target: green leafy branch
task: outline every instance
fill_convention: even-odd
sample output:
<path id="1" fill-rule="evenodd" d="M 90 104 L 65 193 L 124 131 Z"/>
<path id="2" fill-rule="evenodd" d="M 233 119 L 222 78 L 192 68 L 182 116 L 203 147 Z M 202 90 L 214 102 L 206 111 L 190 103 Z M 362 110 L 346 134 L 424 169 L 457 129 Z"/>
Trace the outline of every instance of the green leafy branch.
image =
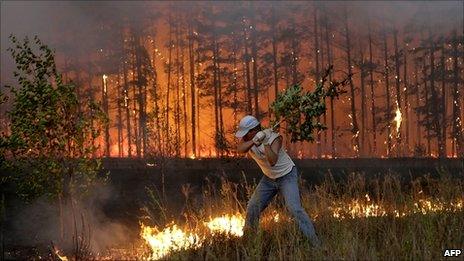
<path id="1" fill-rule="evenodd" d="M 271 104 L 271 112 L 276 116 L 272 125 L 282 120 L 286 122 L 286 132 L 290 134 L 292 143 L 300 141 L 314 141 L 314 134 L 328 128 L 323 123 L 319 122 L 319 117 L 326 113 L 326 106 L 325 102 L 326 98 L 336 99 L 342 94 L 347 92 L 341 88 L 348 84 L 352 75 L 349 75 L 344 79 L 340 81 L 329 81 L 328 78 L 334 66 L 330 66 L 325 71 L 321 79 L 317 84 L 313 91 L 304 91 L 299 84 L 290 87 L 278 95 L 277 99 Z"/>

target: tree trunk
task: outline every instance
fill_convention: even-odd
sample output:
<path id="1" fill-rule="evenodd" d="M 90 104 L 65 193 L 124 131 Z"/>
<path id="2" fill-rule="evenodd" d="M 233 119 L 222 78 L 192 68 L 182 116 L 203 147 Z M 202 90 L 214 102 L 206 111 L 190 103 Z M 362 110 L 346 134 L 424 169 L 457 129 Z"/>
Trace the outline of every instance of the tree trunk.
<path id="1" fill-rule="evenodd" d="M 253 114 L 252 106 L 251 89 L 251 84 L 250 67 L 249 62 L 250 64 L 250 56 L 248 52 L 248 39 L 246 31 L 246 25 L 244 24 L 243 34 L 244 38 L 244 52 L 245 50 L 244 56 L 245 64 L 246 82 L 246 86 L 245 90 L 247 94 L 247 114 L 251 115 L 252 114 Z"/>
<path id="2" fill-rule="evenodd" d="M 330 109 L 331 131 L 331 154 L 332 158 L 336 158 L 336 138 L 335 129 L 336 131 L 335 122 L 334 99 L 335 98 L 330 98 Z M 329 24 L 328 18 L 327 11 L 326 9 L 324 15 L 325 37 L 325 41 L 327 53 L 327 60 L 329 65 L 333 65 L 332 57 L 329 34 Z M 330 72 L 329 77 L 329 81 L 332 81 L 332 72 Z"/>
<path id="3" fill-rule="evenodd" d="M 409 135 L 410 115 L 410 110 L 408 90 L 407 59 L 407 48 L 405 45 L 404 50 L 403 72 L 404 98 L 404 103 L 405 111 L 403 119 L 403 124 L 405 127 L 406 131 L 405 138 L 406 156 L 409 156 L 410 149 L 409 140 Z"/>
<path id="4" fill-rule="evenodd" d="M 123 71 L 124 87 L 123 85 L 124 93 L 124 102 L 126 121 L 126 128 L 128 144 L 128 157 L 132 157 L 132 135 L 131 131 L 130 110 L 129 106 L 130 102 L 129 95 L 128 78 L 126 64 L 126 59 L 124 59 L 123 64 Z"/>
<path id="5" fill-rule="evenodd" d="M 425 104 L 424 103 L 425 109 L 425 117 L 427 120 L 427 126 L 425 126 L 426 131 L 427 149 L 427 155 L 431 155 L 431 145 L 429 120 L 430 116 L 429 95 L 427 80 L 427 72 L 426 61 L 425 61 L 427 53 L 425 52 L 424 51 L 422 62 L 423 62 L 422 67 L 422 71 L 424 84 L 424 88 Z"/>
<path id="6" fill-rule="evenodd" d="M 131 67 L 132 73 L 132 78 L 133 102 L 134 126 L 133 126 L 135 137 L 136 149 L 136 153 L 137 157 L 141 156 L 141 147 L 139 134 L 139 130 L 140 126 L 138 120 L 137 114 L 140 113 L 140 109 L 139 111 L 137 107 L 137 101 L 138 103 L 140 92 L 138 95 L 137 92 L 137 87 L 138 83 L 136 80 L 136 59 L 137 59 L 135 43 L 136 40 L 134 35 L 132 35 L 132 46 L 131 44 L 132 50 L 132 62 L 131 60 L 132 69 Z"/>
<path id="7" fill-rule="evenodd" d="M 315 67 L 315 81 L 316 85 L 319 84 L 320 80 L 320 73 L 319 54 L 320 52 L 319 48 L 318 25 L 318 15 L 317 8 L 315 5 L 314 10 L 314 17 L 313 15 L 314 21 L 314 47 Z M 316 139 L 317 146 L 317 158 L 321 158 L 322 151 L 321 142 L 321 132 L 317 132 L 317 141 Z M 320 122 L 320 117 L 317 118 L 318 122 Z"/>
<path id="8" fill-rule="evenodd" d="M 192 153 L 194 157 L 197 155 L 196 148 L 196 101 L 195 99 L 196 95 L 195 82 L 194 61 L 195 63 L 194 48 L 193 35 L 192 22 L 190 22 L 188 27 L 189 31 L 188 47 L 189 53 L 189 62 L 190 82 L 191 104 L 191 129 L 192 149 Z"/>
<path id="9" fill-rule="evenodd" d="M 187 125 L 188 127 L 187 110 L 187 93 L 185 77 L 185 71 L 184 62 L 185 58 L 184 53 L 185 45 L 182 40 L 182 45 L 180 46 L 181 50 L 181 67 L 182 87 L 182 93 L 183 113 L 183 117 L 184 137 L 184 157 L 188 156 L 188 131 Z M 185 34 L 182 34 L 182 38 L 183 36 Z"/>
<path id="10" fill-rule="evenodd" d="M 238 85 L 237 76 L 238 78 L 237 69 L 237 52 L 238 50 L 237 45 L 234 44 L 233 55 L 233 83 L 232 81 L 233 89 L 233 105 L 234 103 L 233 110 L 233 117 L 234 123 L 237 123 L 238 119 L 237 118 L 237 112 L 240 107 L 238 107 Z"/>
<path id="11" fill-rule="evenodd" d="M 291 41 L 291 69 L 292 81 L 292 85 L 294 85 L 298 84 L 298 70 L 297 65 L 298 61 L 297 46 L 297 42 L 294 36 L 293 38 L 292 36 Z M 293 35 L 295 35 L 295 22 L 293 21 L 291 21 L 291 26 L 292 30 L 291 31 Z"/>
<path id="12" fill-rule="evenodd" d="M 442 120 L 440 125 L 442 126 L 441 135 L 440 139 L 441 139 L 443 157 L 447 157 L 447 147 L 446 143 L 447 125 L 446 114 L 447 116 L 446 95 L 446 81 L 445 76 L 446 72 L 445 59 L 445 46 L 444 48 L 445 43 L 442 43 L 441 52 L 441 57 L 440 61 L 441 67 L 441 84 L 442 82 L 441 91 L 441 104 L 442 114 L 441 118 Z"/>
<path id="13" fill-rule="evenodd" d="M 216 49 L 217 45 L 216 40 L 216 36 L 217 35 L 213 34 L 212 52 L 213 58 L 213 78 L 214 100 L 214 114 L 215 130 L 214 137 L 216 156 L 220 155 L 219 154 L 219 149 L 218 136 L 220 132 L 219 125 L 219 110 L 218 105 L 219 107 L 218 94 L 218 75 L 217 60 L 218 58 L 216 54 Z"/>
<path id="14" fill-rule="evenodd" d="M 218 96 L 218 111 L 219 119 L 218 117 L 219 123 L 219 137 L 221 146 L 220 151 L 220 156 L 222 156 L 224 151 L 224 133 L 223 116 L 222 95 L 222 85 L 221 76 L 220 57 L 220 53 L 219 44 L 216 40 L 216 52 L 215 57 L 217 69 L 217 82 L 218 86 L 217 90 Z"/>
<path id="15" fill-rule="evenodd" d="M 397 38 L 397 31 L 395 27 L 393 30 L 394 44 L 395 74 L 396 99 L 397 110 L 398 108 L 401 112 L 401 99 L 400 78 L 400 64 L 398 47 Z M 399 129 L 397 133 L 396 134 L 396 142 L 397 156 L 400 157 L 401 155 L 402 142 L 401 138 L 401 124 Z"/>
<path id="16" fill-rule="evenodd" d="M 271 8 L 272 16 L 271 21 L 272 41 L 272 49 L 273 57 L 272 55 L 273 61 L 273 70 L 274 88 L 275 100 L 277 97 L 279 92 L 278 87 L 278 70 L 277 57 L 278 53 L 277 46 L 276 31 L 278 30 L 276 25 L 275 8 L 274 4 L 273 3 Z"/>
<path id="17" fill-rule="evenodd" d="M 196 139 L 197 139 L 199 143 L 201 139 L 200 138 L 200 116 L 199 118 L 200 112 L 199 114 L 201 105 L 200 95 L 197 94 L 196 97 L 196 124 L 197 122 L 196 131 Z M 196 64 L 197 76 L 200 72 L 200 64 L 199 62 Z M 197 56 L 198 58 L 199 56 L 199 51 L 198 49 L 196 50 Z M 198 156 L 201 156 L 201 150 L 198 150 Z M 198 84 L 197 85 L 198 87 Z"/>
<path id="18" fill-rule="evenodd" d="M 372 128 L 373 148 L 373 156 L 376 156 L 377 152 L 377 136 L 376 113 L 375 100 L 374 79 L 373 57 L 372 42 L 371 29 L 370 25 L 370 21 L 368 19 L 368 30 L 369 52 L 369 78 L 370 76 L 369 83 L 370 87 L 371 105 Z"/>
<path id="19" fill-rule="evenodd" d="M 122 131 L 123 133 L 122 126 L 122 110 L 121 106 L 122 102 L 120 80 L 120 72 L 118 72 L 117 85 L 117 115 L 118 141 L 118 157 L 122 157 L 123 150 L 123 146 Z"/>
<path id="20" fill-rule="evenodd" d="M 153 87 L 152 97 L 154 108 L 154 112 L 155 128 L 156 128 L 155 135 L 154 143 L 157 150 L 156 153 L 159 154 L 163 151 L 162 147 L 163 145 L 161 139 L 161 131 L 159 110 L 159 106 L 158 102 L 159 98 L 158 91 L 157 77 L 156 56 L 156 51 L 154 50 L 153 52 L 152 61 L 153 77 L 152 82 L 153 80 L 153 84 L 152 89 Z M 155 42 L 153 42 L 153 47 L 155 47 Z"/>
<path id="21" fill-rule="evenodd" d="M 259 96 L 258 75 L 258 71 L 257 67 L 258 59 L 258 50 L 256 42 L 257 41 L 256 30 L 255 24 L 253 23 L 251 27 L 251 45 L 252 61 L 253 79 L 254 101 L 254 112 L 255 116 L 259 121 L 261 117 L 259 107 Z"/>
<path id="22" fill-rule="evenodd" d="M 351 111 L 352 127 L 351 131 L 353 135 L 353 147 L 356 157 L 358 157 L 360 148 L 359 139 L 359 130 L 357 120 L 355 104 L 355 89 L 352 77 L 349 78 L 350 93 L 351 99 L 350 98 L 351 106 Z M 348 75 L 352 75 L 351 45 L 350 38 L 350 33 L 348 23 L 348 14 L 346 9 L 345 11 L 345 31 L 346 51 L 347 67 Z"/>
<path id="23" fill-rule="evenodd" d="M 433 124 L 435 128 L 435 133 L 437 141 L 438 149 L 438 156 L 441 158 L 445 157 L 444 152 L 444 144 L 442 144 L 441 133 L 441 129 L 442 127 L 440 121 L 440 112 L 437 106 L 439 106 L 439 99 L 437 91 L 435 85 L 435 57 L 434 53 L 436 48 L 430 33 L 429 38 L 431 42 L 430 51 L 430 81 L 431 95 L 432 101 L 436 102 L 432 107 L 432 114 Z"/>
<path id="24" fill-rule="evenodd" d="M 172 26 L 171 15 L 169 15 L 169 40 L 168 55 L 167 82 L 166 94 L 165 113 L 165 132 L 164 139 L 165 137 L 166 155 L 167 155 L 171 156 L 172 154 L 170 136 L 170 126 L 169 122 L 170 100 L 171 79 L 172 61 Z"/>
<path id="25" fill-rule="evenodd" d="M 180 117 L 180 66 L 180 57 L 179 50 L 180 52 L 179 44 L 180 40 L 179 39 L 179 21 L 177 20 L 175 25 L 175 29 L 176 45 L 175 44 L 176 52 L 176 61 L 175 59 L 176 67 L 176 83 L 175 112 L 175 140 L 176 156 L 179 157 L 180 155 L 181 147 L 180 149 L 181 144 L 181 140 Z"/>
<path id="26" fill-rule="evenodd" d="M 419 79 L 418 62 L 415 62 L 414 65 L 414 69 L 415 73 L 414 77 L 415 79 L 416 97 L 416 108 L 418 108 L 421 106 L 420 99 Z M 420 147 L 422 141 L 421 140 L 422 132 L 421 134 L 420 114 L 417 110 L 416 112 L 416 116 L 417 122 L 416 128 L 417 128 L 416 136 L 418 141 L 417 142 L 417 143 Z"/>
<path id="27" fill-rule="evenodd" d="M 452 40 L 453 69 L 453 124 L 452 128 L 453 134 L 453 138 L 455 141 L 456 153 L 458 157 L 462 157 L 464 154 L 464 139 L 462 127 L 462 120 L 460 116 L 462 103 L 460 97 L 461 95 L 459 85 L 463 83 L 460 79 L 459 73 L 460 69 L 458 65 L 459 54 L 458 49 L 458 44 L 462 41 L 458 41 L 458 39 L 456 31 L 453 31 Z"/>
<path id="28" fill-rule="evenodd" d="M 360 65 L 360 77 L 361 99 L 361 129 L 360 133 L 361 139 L 360 145 L 361 143 L 360 152 L 361 156 L 365 156 L 365 146 L 366 124 L 367 119 L 366 106 L 366 99 L 365 84 L 365 80 L 367 72 L 366 72 L 363 48 L 360 41 Z"/>
<path id="29" fill-rule="evenodd" d="M 389 74 L 389 70 L 388 55 L 387 36 L 385 31 L 383 32 L 384 58 L 385 77 L 386 95 L 386 109 L 387 131 L 387 157 L 390 157 L 391 149 L 391 108 L 390 95 Z"/>
<path id="30" fill-rule="evenodd" d="M 323 43 L 324 35 L 321 24 L 319 27 L 319 30 L 320 44 L 317 45 L 321 47 L 320 48 L 321 66 L 324 71 L 327 68 L 329 68 L 330 64 L 328 64 L 324 65 L 325 56 Z M 327 155 L 327 131 L 324 131 L 323 134 L 323 142 L 322 144 L 324 157 L 328 156 Z M 323 122 L 324 126 L 327 126 L 327 112 L 325 111 L 323 115 Z M 326 99 L 324 99 L 324 103 L 326 104 Z"/>
<path id="31" fill-rule="evenodd" d="M 139 117 L 138 122 L 139 126 L 138 131 L 139 141 L 138 157 L 145 156 L 147 142 L 146 127 L 146 100 L 147 92 L 145 80 L 145 76 L 142 70 L 142 53 L 143 55 L 142 48 L 143 48 L 140 43 L 140 34 L 136 31 L 134 34 L 134 41 L 136 66 L 138 95 L 137 98 L 139 110 Z"/>

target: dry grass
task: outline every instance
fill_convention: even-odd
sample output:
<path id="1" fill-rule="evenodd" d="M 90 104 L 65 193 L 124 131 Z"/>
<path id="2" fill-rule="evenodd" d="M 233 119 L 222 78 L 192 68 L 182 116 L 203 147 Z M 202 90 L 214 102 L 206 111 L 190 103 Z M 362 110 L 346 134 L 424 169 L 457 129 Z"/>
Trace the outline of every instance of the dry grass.
<path id="1" fill-rule="evenodd" d="M 172 252 L 166 259 L 248 259 L 256 260 L 335 259 L 423 259 L 428 260 L 442 258 L 444 248 L 460 248 L 464 247 L 464 213 L 462 204 L 464 199 L 463 173 L 453 177 L 442 171 L 439 178 L 423 177 L 406 182 L 394 174 L 368 180 L 358 173 L 351 174 L 345 182 L 336 182 L 329 174 L 322 184 L 314 186 L 304 183 L 300 186 L 303 205 L 315 222 L 317 232 L 323 242 L 322 249 L 312 249 L 309 243 L 300 233 L 279 198 L 273 202 L 263 214 L 260 232 L 240 238 L 222 234 L 207 236 L 201 247 Z M 210 217 L 236 213 L 245 214 L 246 200 L 253 190 L 254 184 L 241 183 L 237 184 L 222 180 L 219 191 L 211 182 L 203 191 L 201 198 L 195 198 L 189 192 L 188 188 L 184 188 L 185 204 L 183 213 L 185 228 L 194 228 Z M 160 222 L 166 211 L 151 218 Z M 276 213 L 280 213 L 278 222 L 272 220 Z"/>

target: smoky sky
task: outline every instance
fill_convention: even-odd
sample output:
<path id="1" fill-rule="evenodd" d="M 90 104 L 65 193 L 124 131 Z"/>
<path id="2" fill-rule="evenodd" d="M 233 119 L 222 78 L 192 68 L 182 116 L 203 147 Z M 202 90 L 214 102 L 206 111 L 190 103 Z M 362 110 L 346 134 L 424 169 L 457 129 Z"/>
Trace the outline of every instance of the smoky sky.
<path id="1" fill-rule="evenodd" d="M 154 1 L 1 1 L 1 75 L 0 86 L 13 83 L 12 73 L 15 66 L 10 55 L 6 50 L 9 46 L 9 35 L 13 34 L 20 38 L 37 35 L 45 43 L 60 53 L 77 56 L 91 52 L 106 42 L 95 29 L 105 24 L 105 19 L 119 20 L 122 24 L 127 20 L 157 19 L 165 15 L 163 8 L 170 5 L 187 10 L 192 6 L 203 5 L 233 6 L 245 2 L 225 1 L 206 1 L 201 2 L 189 1 L 158 2 Z M 458 1 L 329 1 L 324 3 L 329 8 L 336 9 L 343 5 L 347 7 L 352 17 L 358 20 L 358 24 L 353 26 L 362 26 L 364 16 L 377 17 L 382 16 L 400 26 L 412 19 L 418 19 L 436 26 L 437 30 L 449 31 L 454 28 L 461 32 L 463 27 L 463 1 Z M 312 3 L 304 1 L 293 1 L 289 2 L 279 1 L 274 2 L 264 1 L 259 1 L 251 3 L 257 7 L 255 12 L 259 12 L 260 8 L 275 4 L 278 10 L 286 8 L 311 5 Z"/>

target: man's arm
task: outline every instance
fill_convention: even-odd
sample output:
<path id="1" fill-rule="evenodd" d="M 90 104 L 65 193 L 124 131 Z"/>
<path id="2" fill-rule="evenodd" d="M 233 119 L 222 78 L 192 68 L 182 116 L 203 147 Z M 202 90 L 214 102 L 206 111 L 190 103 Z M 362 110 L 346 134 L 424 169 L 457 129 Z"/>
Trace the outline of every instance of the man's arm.
<path id="1" fill-rule="evenodd" d="M 246 141 L 240 140 L 240 141 L 237 146 L 237 151 L 240 153 L 247 153 L 249 150 L 254 144 L 253 140 Z"/>
<path id="2" fill-rule="evenodd" d="M 282 136 L 278 136 L 280 137 L 275 138 L 271 145 L 267 144 L 264 145 L 265 153 L 266 157 L 269 162 L 271 166 L 273 166 L 277 163 L 278 157 L 278 152 L 280 151 L 282 144 Z"/>

